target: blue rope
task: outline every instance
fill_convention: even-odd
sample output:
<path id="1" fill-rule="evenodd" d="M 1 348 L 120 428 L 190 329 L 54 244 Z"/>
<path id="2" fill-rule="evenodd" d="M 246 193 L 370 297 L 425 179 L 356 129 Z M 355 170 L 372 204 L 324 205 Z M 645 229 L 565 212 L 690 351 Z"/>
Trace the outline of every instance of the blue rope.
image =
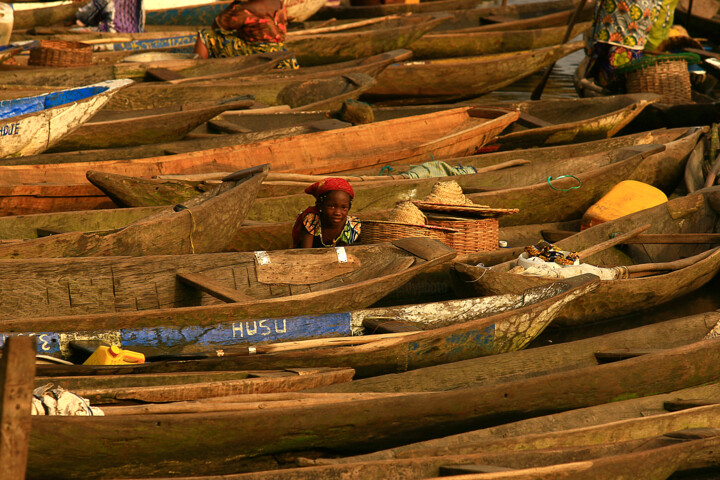
<path id="1" fill-rule="evenodd" d="M 562 175 L 554 179 L 553 180 L 552 176 L 548 176 L 547 181 L 548 185 L 553 189 L 557 191 L 561 191 L 565 192 L 569 191 L 573 189 L 578 189 L 582 186 L 582 182 L 578 178 L 573 175 Z M 557 180 L 558 180 L 564 178 L 571 178 L 575 179 L 579 184 L 566 189 L 560 189 L 553 186 L 551 182 Z"/>

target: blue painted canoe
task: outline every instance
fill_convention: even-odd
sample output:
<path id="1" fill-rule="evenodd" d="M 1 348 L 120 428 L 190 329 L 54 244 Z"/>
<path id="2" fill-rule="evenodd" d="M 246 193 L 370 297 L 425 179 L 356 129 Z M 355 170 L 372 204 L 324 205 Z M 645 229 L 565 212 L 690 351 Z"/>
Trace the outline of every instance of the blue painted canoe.
<path id="1" fill-rule="evenodd" d="M 133 84 L 133 80 L 121 79 L 107 81 L 88 86 L 70 89 L 29 97 L 0 101 L 0 158 L 15 156 L 31 155 L 41 153 L 67 135 L 71 133 L 92 117 L 109 102 L 113 95 L 122 89 Z"/>
<path id="2" fill-rule="evenodd" d="M 33 320 L 12 322 L 14 333 L 31 334 L 38 337 L 38 351 L 47 354 L 68 354 L 68 341 L 75 339 L 97 339 L 146 354 L 203 353 L 210 358 L 195 362 L 155 364 L 151 362 L 143 366 L 128 367 L 126 374 L 152 371 L 262 369 L 288 368 L 290 364 L 301 367 L 351 366 L 361 376 L 395 372 L 521 349 L 544 330 L 563 306 L 595 289 L 600 280 L 593 275 L 583 275 L 527 290 L 519 294 L 457 300 L 416 305 L 367 309 L 337 314 L 228 322 L 207 322 L 189 327 L 178 327 L 175 322 L 156 318 L 144 322 L 142 318 L 122 329 L 86 330 L 81 326 L 71 331 L 72 322 L 68 322 L 67 332 L 29 330 L 27 326 L 54 325 L 56 321 Z M 364 329 L 365 322 L 378 319 L 403 321 L 419 330 L 376 335 Z M 57 374 L 82 374 L 82 368 L 75 372 L 72 367 L 66 370 L 55 370 Z M 343 334 L 352 336 L 319 339 Z M 72 321 L 83 320 L 75 316 Z"/>

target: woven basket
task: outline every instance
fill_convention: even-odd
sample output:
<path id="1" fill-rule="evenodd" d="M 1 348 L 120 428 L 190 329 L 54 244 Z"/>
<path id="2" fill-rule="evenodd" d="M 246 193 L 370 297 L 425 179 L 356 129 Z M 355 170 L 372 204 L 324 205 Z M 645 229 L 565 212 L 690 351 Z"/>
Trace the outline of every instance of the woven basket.
<path id="1" fill-rule="evenodd" d="M 92 62 L 93 46 L 79 42 L 69 41 L 47 40 L 41 40 L 38 48 L 31 49 L 28 64 L 37 66 L 66 67 L 90 65 Z"/>
<path id="2" fill-rule="evenodd" d="M 375 220 L 362 220 L 361 244 L 372 244 L 392 241 L 400 238 L 413 237 L 425 237 L 434 238 L 446 243 L 446 236 L 451 233 L 455 232 L 455 230 L 435 226 L 417 225 L 408 224 Z"/>
<path id="3" fill-rule="evenodd" d="M 628 93 L 655 93 L 661 96 L 661 102 L 670 104 L 691 103 L 691 84 L 688 64 L 698 63 L 700 58 L 693 54 L 683 54 L 671 54 L 645 57 L 620 68 L 616 71 L 626 74 L 626 89 Z"/>
<path id="4" fill-rule="evenodd" d="M 428 221 L 430 225 L 441 227 L 454 229 L 458 231 L 457 233 L 446 233 L 443 242 L 454 249 L 459 254 L 464 254 L 477 252 L 494 250 L 498 248 L 499 240 L 499 223 L 497 218 L 469 219 L 458 219 L 446 220 L 434 217 L 430 217 Z"/>

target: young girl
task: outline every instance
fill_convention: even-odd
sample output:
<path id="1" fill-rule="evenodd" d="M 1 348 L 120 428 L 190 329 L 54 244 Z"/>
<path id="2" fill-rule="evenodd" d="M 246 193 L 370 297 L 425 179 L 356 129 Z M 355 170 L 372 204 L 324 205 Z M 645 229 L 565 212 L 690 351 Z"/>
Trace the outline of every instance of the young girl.
<path id="1" fill-rule="evenodd" d="M 348 215 L 354 196 L 354 191 L 346 180 L 338 178 L 327 178 L 308 187 L 304 192 L 313 195 L 316 199 L 316 205 L 308 208 L 299 215 L 294 225 L 292 233 L 294 248 L 312 248 L 329 247 L 352 244 L 357 242 L 361 229 L 361 225 L 358 219 Z"/>

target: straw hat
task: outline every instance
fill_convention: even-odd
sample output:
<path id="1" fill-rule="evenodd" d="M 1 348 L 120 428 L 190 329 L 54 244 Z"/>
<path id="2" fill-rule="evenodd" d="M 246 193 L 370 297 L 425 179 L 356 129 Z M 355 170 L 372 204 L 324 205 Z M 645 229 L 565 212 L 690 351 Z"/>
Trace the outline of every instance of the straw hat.
<path id="1" fill-rule="evenodd" d="M 473 205 L 473 202 L 464 195 L 461 186 L 455 181 L 451 180 L 436 183 L 433 187 L 431 192 L 424 200 L 423 202 L 450 205 Z"/>
<path id="2" fill-rule="evenodd" d="M 389 215 L 389 221 L 399 223 L 415 225 L 425 225 L 427 221 L 426 217 L 418 207 L 409 201 L 400 201 L 396 205 Z"/>

